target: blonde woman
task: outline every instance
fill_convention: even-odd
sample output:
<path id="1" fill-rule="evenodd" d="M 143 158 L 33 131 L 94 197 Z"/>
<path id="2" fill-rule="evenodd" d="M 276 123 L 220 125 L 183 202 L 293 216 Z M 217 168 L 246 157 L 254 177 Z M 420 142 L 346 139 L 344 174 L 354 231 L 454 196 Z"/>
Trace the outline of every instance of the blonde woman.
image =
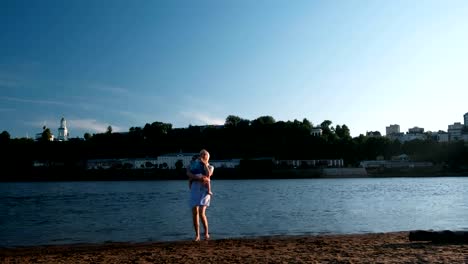
<path id="1" fill-rule="evenodd" d="M 209 233 L 208 220 L 206 216 L 206 208 L 210 206 L 211 194 L 210 179 L 215 168 L 209 164 L 210 155 L 209 152 L 204 149 L 200 151 L 200 156 L 193 166 L 189 166 L 187 169 L 187 175 L 192 182 L 190 190 L 190 206 L 192 210 L 193 225 L 195 232 L 195 241 L 200 241 L 200 226 L 199 222 L 201 221 L 205 232 L 204 233 L 205 240 L 208 240 L 210 237 Z M 202 174 L 201 176 L 196 176 L 196 174 Z"/>

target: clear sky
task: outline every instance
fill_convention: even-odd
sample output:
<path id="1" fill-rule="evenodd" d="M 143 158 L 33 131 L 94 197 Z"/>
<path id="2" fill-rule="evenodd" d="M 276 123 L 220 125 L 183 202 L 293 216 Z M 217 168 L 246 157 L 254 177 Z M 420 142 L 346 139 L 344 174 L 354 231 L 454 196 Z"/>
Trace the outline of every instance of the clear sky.
<path id="1" fill-rule="evenodd" d="M 186 127 L 190 125 L 222 124 L 229 114 L 252 120 L 264 115 L 271 115 L 279 122 L 306 118 L 316 125 L 325 120 L 350 127 L 352 137 L 371 131 L 385 132 L 385 126 L 399 124 L 403 133 L 415 125 L 431 131 L 446 130 L 449 124 L 463 121 L 463 116 L 468 110 L 468 1 L 394 0 L 327 0 L 321 1 L 281 0 L 200 0 L 194 1 L 164 0 L 77 0 L 57 1 L 1 0 L 0 8 L 0 131 L 6 130 L 14 137 L 35 136 L 45 124 L 56 135 L 61 116 L 67 119 L 71 137 L 83 137 L 84 133 L 104 132 L 109 124 L 116 131 L 126 131 L 133 126 L 140 126 L 157 121 L 171 123 L 175 127 Z"/>

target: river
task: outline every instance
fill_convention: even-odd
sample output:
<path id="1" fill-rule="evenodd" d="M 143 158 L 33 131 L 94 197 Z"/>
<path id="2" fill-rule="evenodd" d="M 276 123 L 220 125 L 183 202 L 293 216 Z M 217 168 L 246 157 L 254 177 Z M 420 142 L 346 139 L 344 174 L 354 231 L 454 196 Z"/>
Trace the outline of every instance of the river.
<path id="1" fill-rule="evenodd" d="M 281 235 L 333 234 L 403 231 L 419 229 L 450 230 L 468 230 L 468 177 L 408 177 L 404 178 L 298 179 L 270 180 L 212 180 L 214 196 L 207 212 L 209 220 L 212 239 L 243 237 Z M 0 247 L 82 243 L 165 241 L 192 239 L 193 235 L 190 209 L 188 205 L 188 183 L 184 181 L 92 181 L 84 182 L 2 182 L 0 188 Z"/>

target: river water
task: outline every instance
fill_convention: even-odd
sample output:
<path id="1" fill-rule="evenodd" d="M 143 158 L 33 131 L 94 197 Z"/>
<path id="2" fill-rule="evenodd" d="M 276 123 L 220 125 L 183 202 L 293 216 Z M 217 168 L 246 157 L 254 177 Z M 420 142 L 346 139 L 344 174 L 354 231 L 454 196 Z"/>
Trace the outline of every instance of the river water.
<path id="1" fill-rule="evenodd" d="M 468 230 L 468 177 L 451 177 L 429 178 L 410 177 L 406 178 L 301 179 L 271 180 L 212 180 L 212 187 L 214 194 L 211 204 L 207 211 L 211 235 L 213 239 L 240 237 L 280 235 L 332 234 L 405 231 L 418 229 L 449 230 Z M 193 237 L 191 213 L 188 203 L 189 190 L 187 181 L 98 181 L 94 182 L 50 182 L 0 183 L 0 246 L 5 247 L 56 244 L 117 242 L 134 242 L 187 240 Z"/>

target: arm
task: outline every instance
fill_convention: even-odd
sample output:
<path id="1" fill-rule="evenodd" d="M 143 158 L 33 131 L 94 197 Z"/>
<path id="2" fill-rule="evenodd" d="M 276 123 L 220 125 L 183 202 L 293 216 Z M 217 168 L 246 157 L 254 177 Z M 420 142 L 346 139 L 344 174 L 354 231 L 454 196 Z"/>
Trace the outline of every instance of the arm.
<path id="1" fill-rule="evenodd" d="M 186 166 L 186 174 L 190 180 L 195 180 L 197 179 L 194 174 L 190 171 L 190 164 L 187 168 Z"/>
<path id="2" fill-rule="evenodd" d="M 210 178 L 211 177 L 213 173 L 214 167 L 208 164 L 204 164 L 205 170 L 205 171 L 207 174 L 203 176 Z"/>
<path id="3" fill-rule="evenodd" d="M 209 182 L 214 170 L 214 167 L 210 165 L 205 165 L 205 169 L 206 175 L 202 175 L 204 176 L 201 178 L 204 183 L 205 183 Z"/>
<path id="4" fill-rule="evenodd" d="M 203 176 L 205 175 L 197 174 L 193 174 L 190 169 L 190 164 L 187 168 L 186 166 L 186 175 L 188 176 L 189 180 L 199 181 L 203 181 Z"/>
<path id="5" fill-rule="evenodd" d="M 203 176 L 208 177 L 208 178 L 211 177 L 214 168 L 209 163 L 209 155 L 205 155 L 200 158 L 200 162 L 204 165 L 203 166 L 205 173 Z"/>

